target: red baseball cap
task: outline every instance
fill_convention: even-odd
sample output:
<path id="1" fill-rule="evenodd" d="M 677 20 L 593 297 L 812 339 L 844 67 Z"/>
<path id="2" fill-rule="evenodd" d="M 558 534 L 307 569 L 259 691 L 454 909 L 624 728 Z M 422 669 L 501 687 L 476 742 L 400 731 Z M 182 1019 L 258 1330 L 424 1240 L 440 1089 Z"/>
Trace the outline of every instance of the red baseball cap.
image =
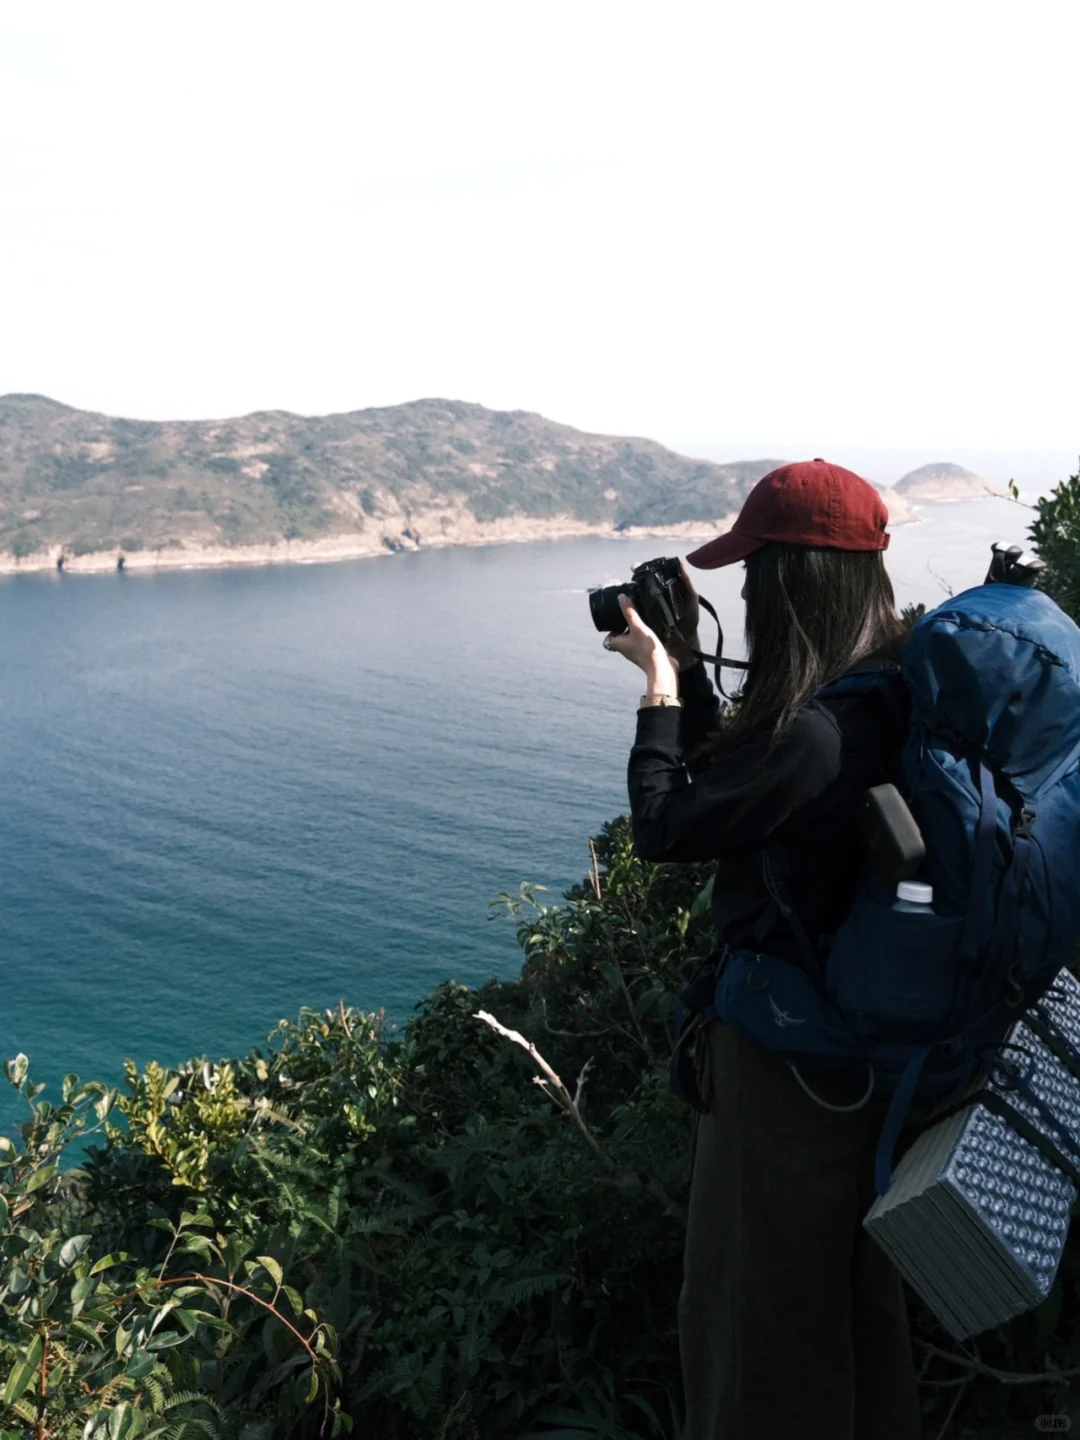
<path id="1" fill-rule="evenodd" d="M 684 557 L 697 568 L 716 568 L 737 562 L 766 545 L 775 542 L 853 551 L 885 550 L 891 537 L 885 532 L 889 513 L 876 487 L 853 472 L 817 458 L 782 466 L 763 477 L 749 493 L 732 529 Z"/>

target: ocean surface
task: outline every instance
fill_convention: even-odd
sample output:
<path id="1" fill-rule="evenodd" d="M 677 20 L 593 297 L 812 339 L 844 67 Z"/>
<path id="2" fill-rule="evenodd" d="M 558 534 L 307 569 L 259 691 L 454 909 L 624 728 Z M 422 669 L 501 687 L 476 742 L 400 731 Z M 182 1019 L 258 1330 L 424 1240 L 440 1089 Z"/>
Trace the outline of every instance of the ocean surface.
<path id="1" fill-rule="evenodd" d="M 526 880 L 548 886 L 550 901 L 587 874 L 589 835 L 626 808 L 625 768 L 642 676 L 621 657 L 605 652 L 588 616 L 587 587 L 628 579 L 630 563 L 695 548 L 684 542 L 587 539 L 411 553 L 333 564 L 92 576 L 23 576 L 0 579 L 0 1059 L 24 1051 L 51 1096 L 66 1072 L 118 1082 L 123 1061 L 233 1055 L 262 1043 L 279 1018 L 342 1001 L 404 1021 L 418 998 L 448 976 L 470 984 L 516 973 L 521 958 L 509 919 L 489 920 L 488 902 Z M 982 580 L 992 539 L 1023 540 L 1032 513 L 1005 501 L 923 505 L 919 523 L 897 529 L 887 556 L 899 603 L 939 600 Z M 699 575 L 724 624 L 728 654 L 742 655 L 741 567 Z M 19 1101 L 0 1079 L 0 1131 L 22 1117 Z"/>

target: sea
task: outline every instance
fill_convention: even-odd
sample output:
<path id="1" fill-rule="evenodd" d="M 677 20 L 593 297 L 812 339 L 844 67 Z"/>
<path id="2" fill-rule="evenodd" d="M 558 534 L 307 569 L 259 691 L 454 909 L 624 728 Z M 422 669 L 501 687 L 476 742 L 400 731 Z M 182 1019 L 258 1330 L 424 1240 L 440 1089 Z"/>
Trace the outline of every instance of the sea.
<path id="1" fill-rule="evenodd" d="M 0 578 L 0 1059 L 24 1053 L 52 1099 L 65 1073 L 119 1083 L 125 1057 L 140 1064 L 243 1054 L 303 1007 L 355 1006 L 403 1024 L 420 998 L 449 977 L 469 985 L 516 974 L 522 958 L 506 908 L 491 902 L 530 881 L 553 904 L 589 870 L 588 837 L 627 808 L 626 769 L 642 675 L 620 656 L 605 651 L 589 616 L 588 589 L 629 578 L 631 563 L 695 548 L 686 541 L 591 538 L 401 553 L 350 562 L 92 575 L 46 574 Z M 937 602 L 983 580 L 992 540 L 1024 541 L 1032 512 L 1005 499 L 921 505 L 917 523 L 896 528 L 886 557 L 900 604 Z M 741 567 L 697 574 L 722 619 L 727 654 L 742 656 Z M 12 1134 L 26 1106 L 0 1078 L 0 1132 Z"/>

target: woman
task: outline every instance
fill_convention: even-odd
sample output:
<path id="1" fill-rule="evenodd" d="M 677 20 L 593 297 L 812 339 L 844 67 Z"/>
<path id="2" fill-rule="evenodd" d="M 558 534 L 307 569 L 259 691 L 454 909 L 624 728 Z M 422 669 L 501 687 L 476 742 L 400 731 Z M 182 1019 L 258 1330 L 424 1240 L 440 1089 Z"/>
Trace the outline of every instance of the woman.
<path id="1" fill-rule="evenodd" d="M 853 473 L 819 459 L 781 467 L 753 489 L 732 529 L 686 557 L 700 569 L 744 561 L 748 674 L 734 718 L 717 731 L 718 699 L 699 659 L 697 596 L 683 567 L 690 602 L 678 634 L 665 645 L 621 596 L 628 630 L 604 643 L 643 669 L 646 678 L 628 776 L 635 848 L 642 859 L 660 862 L 718 859 L 711 911 L 719 942 L 797 959 L 802 940 L 778 913 L 763 876 L 762 850 L 785 859 L 787 893 L 817 956 L 848 911 L 860 871 L 855 810 L 866 789 L 885 780 L 900 743 L 897 722 L 878 696 L 815 699 L 817 689 L 851 669 L 899 656 L 905 637 L 884 563 L 887 512 L 875 488 Z M 696 1133 L 679 1327 L 689 1440 L 918 1440 L 923 1432 L 900 1275 L 860 1225 L 873 1199 L 873 1150 L 888 1101 L 845 1110 L 858 1091 L 840 1082 L 814 1084 L 830 1110 L 810 1099 L 783 1060 L 753 1046 L 719 1021 L 705 1031 L 707 1053 L 697 1058 L 709 1104 Z"/>

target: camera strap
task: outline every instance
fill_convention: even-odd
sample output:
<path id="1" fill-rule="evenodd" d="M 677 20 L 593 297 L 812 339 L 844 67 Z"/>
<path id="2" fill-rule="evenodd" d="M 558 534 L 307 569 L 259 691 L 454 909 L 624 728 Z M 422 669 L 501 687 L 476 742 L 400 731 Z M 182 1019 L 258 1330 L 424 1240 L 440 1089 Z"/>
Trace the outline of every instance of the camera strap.
<path id="1" fill-rule="evenodd" d="M 690 647 L 690 651 L 697 658 L 714 663 L 715 684 L 720 695 L 728 701 L 734 699 L 724 690 L 721 678 L 721 667 L 745 671 L 749 668 L 746 661 L 723 658 L 722 653 L 724 641 L 722 629 L 717 612 L 709 601 L 699 595 L 699 604 L 710 613 L 717 625 L 718 639 L 715 655 L 709 655 Z"/>

